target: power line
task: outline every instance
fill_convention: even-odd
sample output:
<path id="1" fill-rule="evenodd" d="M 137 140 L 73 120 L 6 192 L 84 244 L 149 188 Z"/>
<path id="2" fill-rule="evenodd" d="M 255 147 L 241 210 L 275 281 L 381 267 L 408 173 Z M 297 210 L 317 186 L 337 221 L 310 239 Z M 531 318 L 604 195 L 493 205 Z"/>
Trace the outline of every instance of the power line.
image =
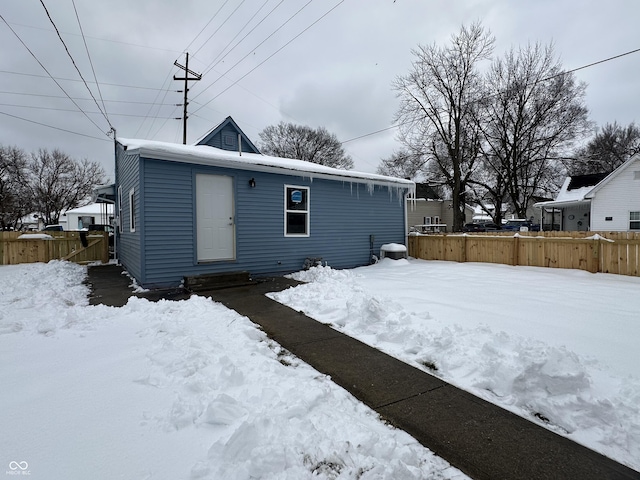
<path id="1" fill-rule="evenodd" d="M 112 131 L 114 129 L 106 114 L 99 105 L 82 74 L 77 65 L 58 29 L 49 12 L 44 2 L 44 0 L 40 0 L 41 5 L 42 5 L 49 20 L 54 28 L 59 39 L 63 45 L 65 50 L 73 65 L 89 93 L 93 99 L 96 105 L 109 125 Z"/>
<path id="2" fill-rule="evenodd" d="M 172 72 L 172 69 L 170 69 L 162 85 L 162 88 L 157 91 L 154 101 L 149 108 L 145 117 L 140 124 L 140 125 L 133 136 L 137 136 L 142 127 L 146 121 L 149 117 L 153 109 L 156 105 L 161 92 L 164 90 L 164 95 L 162 98 L 161 102 L 164 102 L 169 90 L 164 88 L 166 84 L 167 85 L 170 80 Z M 154 120 L 151 124 L 147 135 L 149 134 L 155 122 L 155 117 Z M 158 104 L 158 111 L 161 104 Z"/>
<path id="3" fill-rule="evenodd" d="M 218 60 L 225 51 L 260 12 L 270 0 L 266 0 L 248 21 L 240 28 L 238 32 L 227 44 L 207 67 L 203 75 L 206 75 L 210 71 L 231 52 L 250 34 L 264 21 L 285 1 L 282 0 L 264 17 L 235 45 L 228 51 L 224 55 L 218 62 Z"/>
<path id="4" fill-rule="evenodd" d="M 24 42 L 20 37 L 6 21 L 0 13 L 0 18 L 8 27 L 20 42 L 27 50 L 36 61 L 41 67 L 56 84 L 62 91 L 72 102 L 85 116 L 93 125 L 101 131 L 103 129 L 95 123 L 69 95 L 50 73 L 42 63 L 31 50 Z"/>
<path id="5" fill-rule="evenodd" d="M 177 50 L 167 49 L 155 47 L 127 42 L 99 37 L 89 35 L 85 35 L 85 37 L 90 39 L 107 42 L 130 46 L 155 50 L 174 53 L 182 53 Z M 10 25 L 18 26 L 26 28 L 41 30 L 51 32 L 52 30 L 48 28 L 40 27 L 29 25 L 13 22 L 9 22 Z M 66 35 L 73 36 L 81 36 L 76 33 L 65 32 L 61 32 Z"/>
<path id="6" fill-rule="evenodd" d="M 217 83 L 222 77 L 224 77 L 232 70 L 248 57 L 253 52 L 262 45 L 274 35 L 309 5 L 311 4 L 313 0 L 310 0 L 304 5 L 277 28 L 269 35 L 264 39 L 256 46 L 254 48 L 250 49 L 248 53 L 238 61 L 219 77 L 206 87 L 199 93 L 193 98 L 195 99 L 201 95 L 211 87 Z M 251 73 L 252 69 L 249 73 Z"/>
<path id="7" fill-rule="evenodd" d="M 294 41 L 329 14 L 344 2 L 344 0 L 339 2 L 295 36 L 262 61 L 257 65 L 235 81 L 230 85 L 215 96 L 206 102 L 198 109 L 194 113 L 198 111 L 205 106 L 223 94 L 265 63 L 282 50 Z M 300 9 L 294 16 L 298 14 L 303 9 Z M 308 4 L 307 4 L 301 8 L 305 8 Z"/>
<path id="8" fill-rule="evenodd" d="M 341 142 L 339 143 L 343 144 L 363 138 L 370 136 L 372 136 L 386 131 L 397 128 L 401 125 L 404 124 L 402 123 L 401 123 L 372 132 L 355 137 Z M 405 123 L 409 123 L 410 122 L 405 122 Z"/>
<path id="9" fill-rule="evenodd" d="M 27 96 L 49 98 L 68 99 L 64 96 L 54 95 L 41 94 L 18 92 L 0 91 L 0 94 Z M 108 100 L 108 99 L 103 102 L 110 103 L 122 103 L 133 104 L 150 105 L 154 105 L 157 103 L 153 102 L 132 101 L 126 100 Z M 92 101 L 92 98 L 72 97 L 74 100 L 87 101 Z M 180 105 L 174 104 L 159 104 L 159 106 L 178 106 Z"/>
<path id="10" fill-rule="evenodd" d="M 77 110 L 52 107 L 47 107 L 32 105 L 20 105 L 16 104 L 0 103 L 0 106 L 12 107 L 34 109 L 56 111 L 68 112 L 73 113 L 79 113 Z M 115 116 L 134 117 L 140 118 L 146 116 L 142 115 L 120 113 L 111 113 Z M 152 118 L 165 119 L 170 119 L 174 117 L 154 117 Z M 85 112 L 91 114 L 99 114 L 102 112 Z"/>
<path id="11" fill-rule="evenodd" d="M 640 48 L 633 50 L 584 65 L 570 70 L 563 71 L 536 81 L 531 86 L 565 75 L 581 70 L 614 60 L 618 59 L 625 56 L 640 52 Z M 381 133 L 389 130 L 394 129 L 406 124 L 410 123 L 415 120 L 411 120 L 399 123 L 392 126 L 351 138 L 340 143 L 343 144 Z M 481 98 L 484 99 L 499 95 L 500 94 L 494 94 Z"/>
<path id="12" fill-rule="evenodd" d="M 0 70 L 0 73 L 2 73 L 14 75 L 27 76 L 39 78 L 44 78 L 56 80 L 76 82 L 81 82 L 82 80 L 77 79 L 73 78 L 55 77 L 43 75 L 25 73 L 2 70 Z M 142 89 L 146 90 L 161 91 L 166 91 L 162 88 L 148 87 L 121 84 L 102 82 L 102 86 L 112 86 L 124 88 Z M 0 18 L 2 18 L 1 14 Z"/>
<path id="13" fill-rule="evenodd" d="M 572 73 L 584 69 L 603 63 L 617 59 L 634 53 L 640 52 L 640 48 L 630 51 L 611 57 L 598 61 L 594 62 L 590 64 L 579 67 L 556 75 L 543 80 L 542 81 L 550 79 L 561 75 L 565 73 Z"/>
<path id="14" fill-rule="evenodd" d="M 200 31 L 187 46 L 184 50 L 185 53 L 208 26 L 217 16 L 222 9 L 227 4 L 229 0 L 225 0 L 224 2 L 214 14 Z"/>
<path id="15" fill-rule="evenodd" d="M 207 68 L 203 73 L 205 75 L 211 71 L 231 53 L 236 48 L 272 14 L 285 0 L 282 0 L 273 8 L 250 30 L 228 51 L 220 58 L 219 58 L 222 53 L 224 49 L 220 53 Z M 257 47 L 255 47 L 249 51 L 253 51 L 260 46 L 263 42 Z M 225 47 L 225 49 L 229 46 L 231 42 Z"/>
<path id="16" fill-rule="evenodd" d="M 49 98 L 68 99 L 64 96 L 54 95 L 41 94 L 18 92 L 0 91 L 0 94 L 27 96 Z M 150 105 L 154 105 L 157 103 L 153 102 L 132 101 L 126 100 L 113 100 L 105 99 L 104 102 L 107 103 L 122 103 L 131 104 Z M 92 101 L 92 98 L 72 97 L 74 100 L 85 101 Z M 160 106 L 180 106 L 177 104 L 172 104 L 165 103 L 163 104 L 157 104 Z"/>
<path id="17" fill-rule="evenodd" d="M 242 5 L 246 0 L 242 0 L 238 5 L 231 13 L 220 25 L 209 37 L 194 53 L 195 56 L 211 39 L 225 24 L 236 12 Z"/>
<path id="18" fill-rule="evenodd" d="M 46 124 L 28 119 L 0 111 L 0 114 L 16 119 L 17 119 L 42 126 L 64 132 L 97 140 L 111 142 L 111 140 L 107 138 L 97 137 L 91 135 L 85 134 L 80 133 Z"/>
<path id="19" fill-rule="evenodd" d="M 94 78 L 95 83 L 99 94 L 106 117 L 107 110 L 97 78 L 92 60 L 89 51 L 88 47 L 82 26 L 79 17 L 75 3 L 75 0 L 72 0 L 72 3 L 78 24 L 82 37 L 85 48 Z"/>

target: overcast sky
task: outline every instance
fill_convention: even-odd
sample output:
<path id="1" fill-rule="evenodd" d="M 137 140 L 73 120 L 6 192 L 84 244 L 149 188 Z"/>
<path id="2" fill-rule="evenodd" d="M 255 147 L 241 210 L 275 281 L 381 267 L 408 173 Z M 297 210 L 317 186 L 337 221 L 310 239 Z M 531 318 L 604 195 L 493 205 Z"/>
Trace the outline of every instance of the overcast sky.
<path id="1" fill-rule="evenodd" d="M 527 42 L 553 43 L 565 70 L 574 69 L 640 48 L 640 3 L 636 0 L 322 0 L 108 0 L 2 0 L 0 7 L 0 139 L 2 145 L 15 145 L 29 152 L 42 148 L 59 148 L 73 157 L 99 161 L 113 180 L 113 143 L 106 134 L 110 127 L 84 85 L 45 11 L 44 3 L 77 66 L 101 107 L 103 99 L 108 119 L 119 137 L 182 142 L 182 107 L 182 83 L 172 79 L 185 74 L 173 65 L 176 60 L 184 66 L 186 51 L 190 52 L 189 69 L 204 74 L 201 81 L 191 83 L 187 143 L 194 143 L 230 114 L 255 144 L 261 129 L 281 121 L 324 127 L 338 136 L 359 171 L 375 172 L 380 160 L 399 148 L 394 129 L 348 141 L 391 126 L 398 103 L 391 85 L 394 78 L 409 71 L 412 59 L 411 50 L 421 44 L 445 45 L 461 25 L 479 21 L 496 36 L 495 56 Z M 591 119 L 599 125 L 614 121 L 626 125 L 639 119 L 640 52 L 575 72 L 578 79 L 588 83 L 586 100 Z"/>

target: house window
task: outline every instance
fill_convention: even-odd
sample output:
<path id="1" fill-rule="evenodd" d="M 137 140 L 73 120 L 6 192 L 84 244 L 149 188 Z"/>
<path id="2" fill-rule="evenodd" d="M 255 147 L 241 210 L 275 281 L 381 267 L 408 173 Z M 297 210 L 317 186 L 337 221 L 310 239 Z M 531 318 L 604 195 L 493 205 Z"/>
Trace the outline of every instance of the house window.
<path id="1" fill-rule="evenodd" d="M 432 223 L 431 218 L 430 216 L 426 216 L 422 219 L 424 220 L 424 224 L 426 225 L 430 225 Z"/>
<path id="2" fill-rule="evenodd" d="M 222 138 L 223 136 L 223 143 L 224 147 L 235 149 L 236 147 L 236 138 L 235 134 L 223 133 Z"/>
<path id="3" fill-rule="evenodd" d="M 634 212 L 630 212 L 630 222 L 629 229 L 632 230 L 640 230 L 640 211 L 636 211 Z"/>
<path id="4" fill-rule="evenodd" d="M 440 224 L 440 220 L 439 216 L 434 216 L 433 219 L 433 223 L 436 224 Z"/>
<path id="5" fill-rule="evenodd" d="M 309 236 L 309 188 L 297 186 L 285 185 L 285 202 L 284 206 L 285 220 L 285 236 L 300 236 L 305 237 Z"/>
<path id="6" fill-rule="evenodd" d="M 132 188 L 129 193 L 129 220 L 130 220 L 129 224 L 130 232 L 135 232 L 136 225 L 135 222 L 135 193 L 133 188 Z"/>

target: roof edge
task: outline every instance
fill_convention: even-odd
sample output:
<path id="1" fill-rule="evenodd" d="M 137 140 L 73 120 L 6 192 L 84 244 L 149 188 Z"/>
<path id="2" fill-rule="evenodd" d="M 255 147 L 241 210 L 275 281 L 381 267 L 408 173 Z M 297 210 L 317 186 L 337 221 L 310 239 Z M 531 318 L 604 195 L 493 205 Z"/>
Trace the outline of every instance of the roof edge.
<path id="1" fill-rule="evenodd" d="M 587 193 L 583 197 L 590 199 L 604 186 L 627 169 L 627 168 L 638 160 L 640 160 L 640 154 L 635 154 L 624 163 L 617 168 L 597 184 Z"/>
<path id="2" fill-rule="evenodd" d="M 314 178 L 320 178 L 386 186 L 403 187 L 415 191 L 415 182 L 399 178 L 348 170 L 342 170 L 300 160 L 271 157 L 260 154 L 240 153 L 218 149 L 214 147 L 202 145 L 183 145 L 152 141 L 120 138 L 116 140 L 127 153 L 136 153 L 143 157 L 169 161 L 203 165 L 207 165 L 269 173 L 284 174 Z"/>

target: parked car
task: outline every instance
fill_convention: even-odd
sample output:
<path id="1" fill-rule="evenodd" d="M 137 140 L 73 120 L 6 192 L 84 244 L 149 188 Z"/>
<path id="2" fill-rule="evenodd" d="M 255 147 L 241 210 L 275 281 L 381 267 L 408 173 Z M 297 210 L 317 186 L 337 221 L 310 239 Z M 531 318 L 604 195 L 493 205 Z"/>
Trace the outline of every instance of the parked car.
<path id="1" fill-rule="evenodd" d="M 104 224 L 90 224 L 87 229 L 89 231 L 104 231 L 108 232 L 110 236 L 113 235 L 114 229 L 112 225 Z"/>
<path id="2" fill-rule="evenodd" d="M 540 225 L 534 223 L 530 220 L 524 219 L 509 219 L 506 223 L 502 225 L 502 229 L 508 231 L 521 231 L 522 227 L 526 227 L 527 231 L 540 231 Z"/>
<path id="3" fill-rule="evenodd" d="M 43 230 L 44 231 L 64 231 L 63 226 L 58 224 L 59 225 L 46 225 Z"/>
<path id="4" fill-rule="evenodd" d="M 500 227 L 496 224 L 492 222 L 475 222 L 471 223 L 468 223 L 463 226 L 463 232 L 482 232 L 495 231 L 500 230 Z"/>

